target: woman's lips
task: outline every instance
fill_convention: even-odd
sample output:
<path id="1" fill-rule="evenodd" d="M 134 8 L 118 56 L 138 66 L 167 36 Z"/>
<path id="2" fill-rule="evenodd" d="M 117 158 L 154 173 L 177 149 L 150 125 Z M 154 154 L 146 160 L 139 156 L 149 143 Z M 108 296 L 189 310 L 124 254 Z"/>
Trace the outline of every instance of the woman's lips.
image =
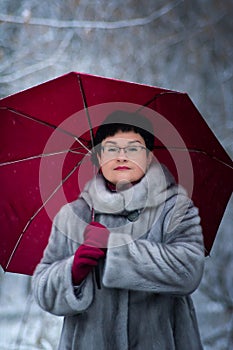
<path id="1" fill-rule="evenodd" d="M 130 170 L 130 168 L 126 166 L 119 166 L 115 168 L 113 169 L 115 170 Z"/>

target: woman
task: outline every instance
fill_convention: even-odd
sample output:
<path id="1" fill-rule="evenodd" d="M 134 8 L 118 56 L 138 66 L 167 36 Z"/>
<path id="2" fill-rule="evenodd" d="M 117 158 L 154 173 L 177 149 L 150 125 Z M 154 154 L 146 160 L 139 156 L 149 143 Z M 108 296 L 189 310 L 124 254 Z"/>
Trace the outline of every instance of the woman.
<path id="1" fill-rule="evenodd" d="M 143 349 L 166 350 L 202 350 L 195 313 L 190 295 L 199 285 L 203 273 L 204 255 L 203 241 L 198 211 L 187 196 L 185 190 L 176 184 L 167 169 L 153 159 L 154 136 L 150 132 L 152 128 L 148 120 L 136 113 L 117 111 L 110 115 L 99 128 L 95 136 L 96 149 L 93 157 L 100 170 L 92 180 L 88 182 L 77 200 L 63 207 L 55 218 L 49 242 L 42 259 L 35 272 L 33 281 L 35 298 L 42 308 L 54 314 L 65 316 L 59 350 L 85 350 L 89 349 L 112 350 Z M 100 273 L 101 289 L 97 287 L 95 275 L 97 267 Z M 92 218 L 93 209 L 95 213 L 95 222 Z"/>

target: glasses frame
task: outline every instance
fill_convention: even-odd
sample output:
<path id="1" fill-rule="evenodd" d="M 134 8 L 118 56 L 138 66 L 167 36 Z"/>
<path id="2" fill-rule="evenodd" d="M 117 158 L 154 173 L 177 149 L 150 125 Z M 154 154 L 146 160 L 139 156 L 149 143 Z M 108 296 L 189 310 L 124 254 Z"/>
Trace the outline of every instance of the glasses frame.
<path id="1" fill-rule="evenodd" d="M 122 149 L 123 150 L 125 155 L 130 159 L 134 159 L 138 157 L 141 153 L 142 150 L 146 150 L 146 147 L 142 145 L 136 145 L 134 146 L 130 145 L 123 147 L 122 147 L 115 145 L 110 145 L 112 146 L 104 145 L 106 146 L 101 146 L 101 149 L 104 155 L 109 159 L 113 159 L 117 157 L 120 153 Z M 135 157 L 129 156 L 129 152 L 126 150 L 130 148 L 136 148 L 141 150 L 138 152 L 136 152 Z M 109 147 L 110 148 L 116 148 L 117 151 L 112 153 L 114 153 L 111 157 L 111 154 L 105 152 L 105 149 Z"/>

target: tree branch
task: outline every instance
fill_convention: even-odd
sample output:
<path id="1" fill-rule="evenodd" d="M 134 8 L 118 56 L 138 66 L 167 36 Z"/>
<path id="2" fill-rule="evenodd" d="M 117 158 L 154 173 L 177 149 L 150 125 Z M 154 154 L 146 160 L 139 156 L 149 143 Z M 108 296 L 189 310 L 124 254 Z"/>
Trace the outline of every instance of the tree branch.
<path id="1" fill-rule="evenodd" d="M 36 72 L 44 69 L 55 64 L 63 54 L 65 50 L 68 46 L 72 38 L 74 33 L 70 31 L 65 35 L 65 36 L 55 53 L 54 53 L 52 57 L 50 57 L 46 60 L 42 60 L 41 62 L 36 63 L 33 65 L 27 67 L 19 71 L 17 71 L 12 74 L 6 75 L 1 77 L 1 83 L 11 83 L 28 75 L 32 74 Z"/>
<path id="2" fill-rule="evenodd" d="M 179 5 L 184 0 L 177 0 L 169 3 L 160 9 L 153 12 L 148 16 L 141 18 L 130 19 L 117 21 L 84 21 L 74 20 L 66 21 L 53 19 L 39 18 L 31 18 L 30 16 L 26 18 L 22 16 L 15 16 L 4 14 L 0 14 L 0 22 L 20 24 L 34 25 L 39 26 L 43 26 L 57 28 L 78 28 L 101 29 L 118 29 L 127 27 L 142 26 L 150 23 L 156 20 L 169 12 Z"/>

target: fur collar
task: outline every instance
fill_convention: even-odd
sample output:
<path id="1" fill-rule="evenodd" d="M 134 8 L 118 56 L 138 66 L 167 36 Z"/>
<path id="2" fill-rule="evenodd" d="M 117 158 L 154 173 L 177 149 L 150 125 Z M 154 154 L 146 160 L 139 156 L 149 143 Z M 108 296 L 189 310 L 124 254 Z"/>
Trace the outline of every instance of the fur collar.
<path id="1" fill-rule="evenodd" d="M 117 192 L 112 192 L 107 189 L 105 181 L 101 174 L 97 174 L 93 179 L 88 182 L 80 196 L 86 201 L 90 208 L 93 208 L 96 212 L 110 214 L 114 214 L 121 213 L 125 211 L 133 211 L 148 207 L 155 207 L 165 202 L 167 198 L 177 192 L 174 179 L 165 166 L 153 161 L 146 174 L 139 183 L 138 183 L 126 190 Z"/>

